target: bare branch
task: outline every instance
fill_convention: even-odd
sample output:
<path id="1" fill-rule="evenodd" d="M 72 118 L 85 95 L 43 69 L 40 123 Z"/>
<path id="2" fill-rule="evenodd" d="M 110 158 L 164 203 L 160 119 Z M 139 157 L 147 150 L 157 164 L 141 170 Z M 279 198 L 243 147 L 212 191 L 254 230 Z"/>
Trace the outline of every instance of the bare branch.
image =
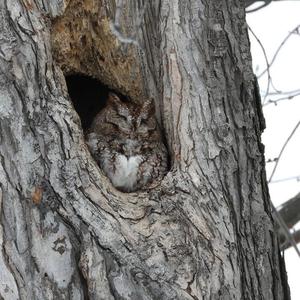
<path id="1" fill-rule="evenodd" d="M 297 93 L 293 95 L 288 96 L 280 98 L 274 100 L 270 99 L 264 104 L 262 105 L 264 106 L 268 106 L 266 105 L 272 104 L 277 105 L 277 103 L 283 101 L 287 100 L 291 100 L 296 97 L 300 95 L 300 91 L 299 93 Z"/>
<path id="2" fill-rule="evenodd" d="M 297 25 L 283 40 L 277 49 L 269 65 L 267 65 L 267 68 L 259 75 L 256 77 L 261 78 L 266 72 L 270 72 L 269 71 L 268 69 L 272 66 L 274 62 L 277 57 L 278 54 L 284 45 L 293 34 L 298 33 L 298 31 L 300 27 L 300 25 Z"/>
<path id="3" fill-rule="evenodd" d="M 263 92 L 263 98 L 262 105 L 266 105 L 266 100 L 267 96 L 272 95 L 288 95 L 287 99 L 290 99 L 296 96 L 296 94 L 300 94 L 300 90 L 296 90 L 284 92 L 277 90 L 272 81 L 271 72 L 270 74 L 270 69 L 276 58 L 279 52 L 282 48 L 283 46 L 292 34 L 294 34 L 298 33 L 300 26 L 300 25 L 298 25 L 292 30 L 282 42 L 276 51 L 270 63 L 269 62 L 266 52 L 265 48 L 260 40 L 250 27 L 251 26 L 248 26 L 249 30 L 260 46 L 262 50 L 265 60 L 266 64 L 266 68 L 261 74 L 257 76 L 257 78 L 261 78 L 267 71 L 267 78 L 268 82 L 267 84 L 267 88 L 265 92 Z M 270 92 L 270 89 L 271 85 L 275 92 Z M 269 105 L 269 102 L 274 104 L 274 100 L 272 101 L 273 100 L 267 102 Z M 295 94 L 295 95 L 289 95 L 291 94 Z"/>
<path id="4" fill-rule="evenodd" d="M 269 1 L 265 0 L 245 0 L 245 7 L 247 7 L 257 2 L 269 2 Z M 271 2 L 286 1 L 300 1 L 298 0 L 270 0 L 270 3 Z"/>
<path id="5" fill-rule="evenodd" d="M 271 77 L 269 69 L 270 69 L 270 65 L 268 59 L 265 49 L 261 41 L 260 40 L 253 31 L 249 25 L 248 27 L 249 31 L 250 31 L 260 46 L 262 50 L 265 60 L 267 67 L 268 79 L 267 90 L 263 100 L 263 104 L 264 103 L 269 91 L 270 86 L 271 82 Z"/>
<path id="6" fill-rule="evenodd" d="M 281 157 L 286 147 L 291 139 L 298 128 L 300 124 L 300 121 L 298 121 L 298 122 L 294 128 L 291 133 L 288 137 L 283 146 L 281 149 L 280 154 L 279 152 L 278 158 L 273 169 L 270 177 L 268 181 L 269 184 L 271 182 L 276 170 L 279 163 Z"/>
<path id="7" fill-rule="evenodd" d="M 273 214 L 275 219 L 277 222 L 278 230 L 278 234 L 280 238 L 280 240 L 286 241 L 292 246 L 293 246 L 299 257 L 300 257 L 300 252 L 297 246 L 297 244 L 293 237 L 293 236 L 290 232 L 285 220 L 279 212 L 277 211 L 272 202 L 271 203 L 271 204 L 274 210 Z M 279 162 L 282 155 L 288 143 L 289 142 L 296 131 L 300 124 L 300 120 L 296 125 L 284 144 L 279 154 L 274 167 L 271 175 L 268 181 L 268 183 L 270 183 L 274 175 Z"/>
<path id="8" fill-rule="evenodd" d="M 255 8 L 250 10 L 246 10 L 246 13 L 250 13 L 255 12 L 265 7 L 271 3 L 273 1 L 271 0 L 265 0 L 263 1 L 264 3 L 259 6 Z M 251 0 L 246 2 L 246 6 L 249 6 L 255 3 L 256 2 L 258 1 L 252 1 Z M 259 1 L 259 2 L 263 2 L 261 1 Z"/>
<path id="9" fill-rule="evenodd" d="M 276 183 L 283 182 L 287 181 L 294 180 L 300 181 L 300 173 L 299 175 L 285 178 L 274 180 L 273 180 L 270 182 L 268 183 Z"/>
<path id="10" fill-rule="evenodd" d="M 285 91 L 280 91 L 270 92 L 269 95 L 288 95 L 298 93 L 300 93 L 300 89 L 295 89 L 297 90 Z"/>
<path id="11" fill-rule="evenodd" d="M 294 225 L 300 221 L 300 193 L 298 193 L 298 194 L 289 200 L 287 201 L 279 207 L 278 211 L 284 221 L 288 227 L 288 228 L 292 228 Z"/>
<path id="12" fill-rule="evenodd" d="M 271 201 L 271 205 L 273 209 L 273 216 L 277 224 L 277 233 L 279 237 L 280 240 L 287 241 L 295 250 L 299 258 L 300 258 L 300 252 L 297 246 L 297 244 L 292 235 L 288 227 L 280 214 L 276 209 L 273 203 Z"/>
<path id="13" fill-rule="evenodd" d="M 292 247 L 292 244 L 288 241 L 283 240 L 282 242 L 280 238 L 280 247 L 282 251 L 283 251 L 291 247 Z M 298 243 L 299 245 L 300 239 L 300 230 L 295 231 L 292 235 L 293 239 L 297 245 Z"/>

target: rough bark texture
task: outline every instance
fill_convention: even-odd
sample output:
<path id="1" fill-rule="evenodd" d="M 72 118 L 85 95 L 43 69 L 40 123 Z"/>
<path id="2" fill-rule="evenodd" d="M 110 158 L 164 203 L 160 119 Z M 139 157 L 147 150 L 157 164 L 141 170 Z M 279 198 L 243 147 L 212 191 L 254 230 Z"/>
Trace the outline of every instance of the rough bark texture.
<path id="1" fill-rule="evenodd" d="M 1 212 L 0 235 L 0 298 L 7 299 L 197 299 L 288 299 L 287 285 L 272 222 L 264 168 L 263 148 L 260 141 L 262 123 L 259 100 L 256 95 L 244 11 L 241 1 L 171 1 L 163 0 L 151 1 L 145 6 L 141 1 L 131 0 L 123 7 L 120 22 L 122 36 L 135 37 L 138 43 L 125 43 L 112 34 L 109 24 L 116 7 L 113 1 L 79 0 L 8 0 L 0 2 L 0 125 L 0 204 Z M 116 191 L 100 171 L 86 147 L 79 119 L 68 96 L 61 67 L 65 73 L 83 73 L 99 79 L 111 87 L 130 96 L 133 101 L 142 101 L 140 97 L 151 96 L 155 98 L 171 158 L 171 169 L 159 187 L 147 192 L 126 194 Z"/>
<path id="2" fill-rule="evenodd" d="M 115 16 L 114 11 L 116 6 L 110 1 L 105 1 L 92 0 L 88 1 L 76 0 L 72 0 L 67 7 L 62 16 L 57 17 L 53 22 L 52 35 L 53 54 L 56 60 L 66 75 L 75 73 L 85 74 L 98 79 L 103 83 L 126 94 L 134 99 L 138 98 L 143 94 L 142 90 L 144 86 L 142 82 L 141 63 L 137 58 L 137 49 L 133 45 L 119 41 L 112 32 L 111 27 L 111 21 L 113 21 Z M 130 14 L 123 20 L 129 28 L 133 27 L 136 15 L 125 6 L 121 10 Z M 135 33 L 135 28 L 131 30 Z"/>

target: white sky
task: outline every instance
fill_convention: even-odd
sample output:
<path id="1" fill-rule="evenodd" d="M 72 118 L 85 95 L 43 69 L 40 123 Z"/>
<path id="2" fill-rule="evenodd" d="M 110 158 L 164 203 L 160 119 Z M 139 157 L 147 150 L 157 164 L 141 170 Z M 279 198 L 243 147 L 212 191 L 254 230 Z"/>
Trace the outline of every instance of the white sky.
<path id="1" fill-rule="evenodd" d="M 264 46 L 269 62 L 282 41 L 296 26 L 300 24 L 300 1 L 277 1 L 256 12 L 247 15 L 247 20 L 248 24 Z M 273 159 L 277 157 L 284 143 L 297 123 L 300 119 L 300 96 L 289 100 L 278 102 L 277 106 L 270 104 L 264 107 L 264 113 L 268 129 L 264 130 L 263 139 L 266 149 L 265 155 L 267 159 Z M 276 89 L 282 91 L 287 91 L 300 89 L 300 35 L 293 34 L 282 49 L 270 70 L 273 83 Z M 295 134 L 287 146 L 279 163 L 275 174 L 272 180 L 278 180 L 295 176 L 300 176 L 300 127 Z M 286 264 L 291 292 L 291 300 L 300 300 L 300 261 L 294 249 L 290 249 L 285 252 Z M 300 180 L 293 179 L 277 183 L 271 183 L 269 187 L 271 198 L 275 206 L 279 205 L 300 192 Z M 263 53 L 259 45 L 249 32 L 250 37 L 254 71 L 258 75 L 265 69 L 266 65 Z M 262 91 L 266 91 L 267 85 L 267 75 L 259 80 L 260 87 Z M 269 177 L 275 163 L 267 163 L 267 173 Z"/>

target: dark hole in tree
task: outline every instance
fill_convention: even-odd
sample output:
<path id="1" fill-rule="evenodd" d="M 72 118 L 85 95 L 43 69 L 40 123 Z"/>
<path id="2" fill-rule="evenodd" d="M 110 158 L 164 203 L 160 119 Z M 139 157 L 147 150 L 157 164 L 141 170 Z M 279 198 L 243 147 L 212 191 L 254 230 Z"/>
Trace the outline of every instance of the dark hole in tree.
<path id="1" fill-rule="evenodd" d="M 79 74 L 75 74 L 71 75 L 68 75 L 65 77 L 69 95 L 73 103 L 74 107 L 78 114 L 81 120 L 83 130 L 86 132 L 90 127 L 95 117 L 105 106 L 110 92 L 117 94 L 121 101 L 125 102 L 129 102 L 132 100 L 130 98 L 117 92 L 110 89 L 99 81 L 91 77 L 85 75 Z M 170 168 L 170 156 L 167 157 L 168 171 Z M 163 142 L 165 142 L 164 137 L 163 138 Z M 164 143 L 165 145 L 168 143 Z"/>
<path id="2" fill-rule="evenodd" d="M 76 110 L 80 117 L 83 129 L 85 131 L 90 127 L 93 120 L 97 113 L 105 106 L 109 91 L 108 87 L 97 80 L 88 76 L 78 74 L 74 75 L 70 75 L 65 77 L 68 90 L 71 99 L 73 103 Z"/>

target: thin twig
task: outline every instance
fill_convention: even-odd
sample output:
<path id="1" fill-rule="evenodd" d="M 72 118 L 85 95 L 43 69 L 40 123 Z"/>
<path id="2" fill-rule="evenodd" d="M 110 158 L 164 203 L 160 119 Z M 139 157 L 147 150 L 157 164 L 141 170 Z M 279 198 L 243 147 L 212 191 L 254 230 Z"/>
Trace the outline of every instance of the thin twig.
<path id="1" fill-rule="evenodd" d="M 300 252 L 298 248 L 297 244 L 294 239 L 294 238 L 286 224 L 282 217 L 276 209 L 273 203 L 270 201 L 272 209 L 273 209 L 273 215 L 277 221 L 278 224 L 283 231 L 283 233 L 290 244 L 295 250 L 299 258 L 300 258 Z"/>
<path id="2" fill-rule="evenodd" d="M 298 230 L 294 232 L 293 231 L 292 236 L 294 240 L 297 244 L 300 242 L 300 230 Z M 286 250 L 292 246 L 290 243 L 291 242 L 286 242 L 285 240 L 285 243 L 281 244 L 280 247 L 282 251 Z"/>
<path id="3" fill-rule="evenodd" d="M 293 180 L 300 181 L 300 173 L 299 175 L 290 177 L 284 178 L 279 179 L 270 181 L 269 183 L 277 183 Z"/>
<path id="4" fill-rule="evenodd" d="M 266 52 L 264 47 L 261 41 L 260 40 L 253 31 L 249 25 L 248 24 L 248 28 L 249 30 L 252 34 L 260 46 L 263 52 L 263 53 L 267 67 L 268 78 L 267 91 L 264 97 L 263 102 L 264 103 L 269 91 L 271 81 L 271 77 L 269 69 L 270 69 L 269 66 L 270 66 Z"/>
<path id="5" fill-rule="evenodd" d="M 280 160 L 283 153 L 286 147 L 291 139 L 298 128 L 300 124 L 300 121 L 298 121 L 298 122 L 294 128 L 291 133 L 288 137 L 283 146 L 281 149 L 281 150 L 277 158 L 277 160 L 273 169 L 270 177 L 268 181 L 268 183 L 270 183 L 274 175 Z"/>
<path id="6" fill-rule="evenodd" d="M 272 104 L 277 105 L 277 103 L 282 101 L 289 100 L 290 100 L 300 95 L 300 91 L 299 93 L 292 95 L 276 99 L 276 100 L 269 99 L 265 104 L 262 105 L 264 106 L 268 106 L 266 105 Z"/>
<path id="7" fill-rule="evenodd" d="M 286 91 L 282 91 L 270 92 L 269 95 L 288 95 L 296 93 L 300 93 L 300 89 L 295 89 L 297 90 Z"/>
<path id="8" fill-rule="evenodd" d="M 269 65 L 267 65 L 267 68 L 259 75 L 256 77 L 261 78 L 266 72 L 270 72 L 269 71 L 268 69 L 271 67 L 275 60 L 278 54 L 283 46 L 287 41 L 293 34 L 297 33 L 300 27 L 300 25 L 297 25 L 283 40 L 277 49 Z"/>

